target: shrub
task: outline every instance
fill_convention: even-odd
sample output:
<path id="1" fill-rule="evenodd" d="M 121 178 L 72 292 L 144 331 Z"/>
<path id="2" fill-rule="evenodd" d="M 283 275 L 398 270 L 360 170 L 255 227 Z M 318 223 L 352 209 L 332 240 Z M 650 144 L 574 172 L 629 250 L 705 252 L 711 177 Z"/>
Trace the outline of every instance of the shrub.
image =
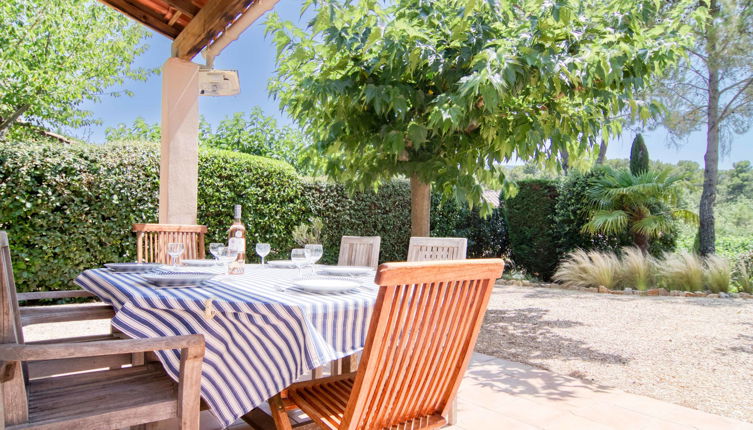
<path id="1" fill-rule="evenodd" d="M 628 247 L 633 245 L 633 241 L 629 234 L 625 233 L 618 235 L 592 234 L 583 232 L 583 227 L 590 219 L 591 204 L 588 194 L 591 181 L 604 175 L 605 170 L 601 168 L 596 168 L 588 172 L 582 173 L 575 171 L 567 176 L 559 185 L 554 217 L 554 226 L 556 238 L 556 245 L 559 258 L 576 249 L 593 250 L 612 250 L 622 247 Z M 659 238 L 651 241 L 649 251 L 651 255 L 658 256 L 665 252 L 674 252 L 679 231 L 679 226 L 674 226 L 670 231 Z M 662 207 L 652 208 L 652 211 L 661 211 Z"/>
<path id="2" fill-rule="evenodd" d="M 733 283 L 739 292 L 753 293 L 753 251 L 738 255 L 733 267 L 732 276 Z"/>
<path id="3" fill-rule="evenodd" d="M 658 275 L 661 285 L 670 290 L 701 291 L 704 286 L 704 265 L 702 259 L 695 254 L 685 251 L 681 251 L 676 253 L 671 253 L 665 254 L 658 266 Z"/>
<path id="4" fill-rule="evenodd" d="M 505 201 L 512 259 L 517 267 L 525 269 L 529 273 L 545 280 L 551 278 L 558 261 L 558 255 L 556 246 L 557 238 L 554 228 L 554 212 L 557 196 L 557 182 L 552 180 L 523 180 L 518 183 L 519 191 L 516 196 Z"/>
<path id="5" fill-rule="evenodd" d="M 319 181 L 315 181 L 305 184 L 306 192 L 313 215 L 323 219 L 325 227 L 322 239 L 325 252 L 322 260 L 323 264 L 333 264 L 337 262 L 340 238 L 344 235 L 381 235 L 381 246 L 380 261 L 398 261 L 405 260 L 410 236 L 410 187 L 406 181 L 396 180 L 382 185 L 377 192 L 367 191 L 348 194 L 342 185 Z M 489 218 L 480 218 L 477 212 L 466 208 L 453 201 L 441 201 L 437 195 L 432 198 L 431 221 L 431 236 L 464 237 L 468 238 L 468 257 L 501 256 L 507 251 L 506 229 L 501 209 L 496 209 Z"/>
<path id="6" fill-rule="evenodd" d="M 705 281 L 706 285 L 713 293 L 726 292 L 729 290 L 730 280 L 730 267 L 728 261 L 722 257 L 714 255 L 710 255 L 705 258 Z"/>
<path id="7" fill-rule="evenodd" d="M 131 231 L 133 222 L 157 222 L 158 206 L 159 161 L 157 145 L 140 143 L 97 145 L 23 144 L 0 144 L 0 228 L 8 231 L 12 248 L 14 268 L 19 291 L 32 291 L 70 288 L 70 281 L 83 270 L 109 262 L 135 260 L 135 237 Z M 277 249 L 289 247 L 291 229 L 303 219 L 307 211 L 302 195 L 302 186 L 291 167 L 282 162 L 219 150 L 201 150 L 199 160 L 198 218 L 209 227 L 208 241 L 226 241 L 226 230 L 232 219 L 232 208 L 235 203 L 244 205 L 244 221 L 248 227 L 250 244 L 259 237 L 269 241 Z"/>
<path id="8" fill-rule="evenodd" d="M 620 258 L 620 283 L 623 288 L 632 288 L 640 290 L 645 290 L 653 285 L 654 279 L 655 262 L 654 258 L 649 255 L 644 255 L 637 247 L 623 247 Z"/>
<path id="9" fill-rule="evenodd" d="M 561 262 L 553 276 L 553 279 L 566 285 L 578 287 L 594 287 L 603 286 L 610 289 L 614 288 L 617 284 L 620 267 L 620 261 L 613 252 L 585 251 L 580 249 L 568 254 L 566 258 Z"/>

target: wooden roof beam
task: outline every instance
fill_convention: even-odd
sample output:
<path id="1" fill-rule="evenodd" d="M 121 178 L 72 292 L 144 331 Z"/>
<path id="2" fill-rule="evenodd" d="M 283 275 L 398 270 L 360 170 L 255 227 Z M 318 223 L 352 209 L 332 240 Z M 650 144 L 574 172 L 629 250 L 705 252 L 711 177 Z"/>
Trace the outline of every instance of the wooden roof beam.
<path id="1" fill-rule="evenodd" d="M 191 18 L 198 14 L 200 8 L 193 4 L 191 0 L 165 0 L 166 3 L 183 14 Z"/>
<path id="2" fill-rule="evenodd" d="M 163 17 L 155 15 L 141 8 L 131 0 L 99 0 L 103 3 L 128 16 L 135 20 L 148 26 L 168 37 L 172 39 L 176 38 L 179 34 L 180 30 L 169 25 L 164 21 Z"/>
<path id="3" fill-rule="evenodd" d="M 186 60 L 191 60 L 221 32 L 225 30 L 246 7 L 250 4 L 253 0 L 215 0 L 206 4 L 193 18 L 175 39 L 172 45 L 172 55 Z"/>

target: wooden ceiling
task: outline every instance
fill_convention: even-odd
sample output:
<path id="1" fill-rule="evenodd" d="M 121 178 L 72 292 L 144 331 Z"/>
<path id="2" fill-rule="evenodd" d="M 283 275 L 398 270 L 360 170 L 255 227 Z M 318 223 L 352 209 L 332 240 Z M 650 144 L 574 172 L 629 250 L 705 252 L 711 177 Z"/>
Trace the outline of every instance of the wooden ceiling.
<path id="1" fill-rule="evenodd" d="M 254 0 L 98 0 L 152 29 L 174 40 L 173 45 L 173 55 L 189 60 L 195 56 L 204 48 L 212 43 L 246 11 L 254 2 Z"/>

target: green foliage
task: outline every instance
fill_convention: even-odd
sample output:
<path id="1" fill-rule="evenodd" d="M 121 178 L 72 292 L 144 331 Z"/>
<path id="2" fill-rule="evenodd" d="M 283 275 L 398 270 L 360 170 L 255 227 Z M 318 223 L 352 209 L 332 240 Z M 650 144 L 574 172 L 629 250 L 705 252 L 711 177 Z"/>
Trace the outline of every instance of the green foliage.
<path id="1" fill-rule="evenodd" d="M 741 292 L 753 293 L 753 251 L 749 251 L 749 252 L 738 255 L 734 263 L 732 270 L 732 280 L 733 284 L 738 291 Z"/>
<path id="2" fill-rule="evenodd" d="M 625 170 L 614 170 L 607 167 L 603 175 L 592 178 L 589 185 L 588 195 L 591 200 L 593 207 L 589 221 L 583 226 L 583 231 L 593 234 L 602 234 L 618 235 L 627 232 L 633 237 L 633 241 L 644 253 L 648 251 L 650 240 L 662 237 L 672 231 L 674 219 L 692 223 L 697 222 L 697 215 L 689 210 L 676 208 L 679 197 L 679 189 L 677 185 L 683 178 L 669 169 L 655 171 L 649 170 L 637 175 Z"/>
<path id="3" fill-rule="evenodd" d="M 141 117 L 137 117 L 130 126 L 124 123 L 120 123 L 114 127 L 107 127 L 105 130 L 105 142 L 161 142 L 161 129 L 159 123 L 149 123 Z"/>
<path id="4" fill-rule="evenodd" d="M 587 252 L 579 249 L 568 254 L 558 266 L 556 271 L 553 276 L 554 280 L 569 286 L 580 287 L 591 287 L 593 288 L 601 286 L 612 289 L 617 285 L 619 278 L 620 268 L 620 261 L 614 253 L 610 252 L 591 251 Z"/>
<path id="5" fill-rule="evenodd" d="M 524 269 L 531 274 L 545 280 L 549 279 L 553 274 L 558 261 L 558 257 L 556 245 L 557 239 L 554 228 L 554 217 L 557 195 L 557 181 L 538 179 L 540 180 L 525 180 L 518 183 L 519 190 L 516 196 L 505 201 L 512 259 L 518 267 Z"/>
<path id="6" fill-rule="evenodd" d="M 239 204 L 243 207 L 243 221 L 247 229 L 247 246 L 259 242 L 270 243 L 272 250 L 270 254 L 271 258 L 276 258 L 280 255 L 286 255 L 293 245 L 291 233 L 294 227 L 305 219 L 308 211 L 304 194 L 304 188 L 294 169 L 285 162 L 240 153 L 204 147 L 200 149 L 199 156 L 198 219 L 201 224 L 207 225 L 209 232 L 207 242 L 227 242 L 227 229 L 232 221 L 234 205 Z"/>
<path id="7" fill-rule="evenodd" d="M 597 138 L 620 134 L 622 121 L 618 114 L 628 107 L 643 120 L 660 110 L 657 105 L 634 102 L 633 97 L 653 80 L 653 75 L 671 67 L 686 40 L 676 15 L 686 14 L 684 0 L 659 10 L 655 1 L 618 0 L 607 2 L 597 0 L 489 2 L 445 0 L 400 0 L 393 2 L 325 0 L 305 3 L 315 8 L 308 29 L 300 29 L 272 14 L 266 26 L 277 46 L 278 76 L 270 82 L 270 89 L 283 108 L 315 143 L 311 148 L 326 158 L 326 174 L 361 190 L 379 185 L 396 176 L 416 176 L 445 196 L 475 204 L 481 203 L 484 186 L 495 189 L 507 185 L 500 164 L 516 158 L 555 167 L 559 165 L 557 154 L 567 152 L 574 161 L 590 151 Z M 488 204 L 481 205 L 484 215 L 492 209 Z"/>
<path id="8" fill-rule="evenodd" d="M 562 256 L 576 249 L 593 250 L 611 250 L 631 243 L 629 236 L 625 235 L 590 234 L 583 231 L 583 227 L 587 224 L 591 216 L 592 203 L 589 194 L 593 179 L 604 177 L 605 169 L 597 168 L 588 172 L 582 173 L 576 171 L 569 174 L 564 180 L 560 182 L 555 210 L 554 225 L 557 241 L 558 254 Z"/>
<path id="9" fill-rule="evenodd" d="M 52 3 L 46 0 L 8 0 L 0 2 L 0 105 L 0 136 L 19 119 L 25 122 L 46 127 L 80 127 L 97 122 L 90 112 L 81 108 L 83 101 L 97 101 L 105 94 L 118 96 L 122 93 L 107 92 L 109 87 L 122 84 L 129 79 L 144 80 L 151 72 L 132 66 L 133 60 L 146 50 L 143 40 L 149 32 L 118 12 L 90 0 L 71 0 Z M 9 138 L 18 138 L 19 127 L 12 127 Z"/>
<path id="10" fill-rule="evenodd" d="M 255 107 L 247 114 L 237 112 L 231 117 L 222 120 L 213 132 L 209 127 L 202 129 L 201 144 L 212 147 L 282 160 L 289 163 L 302 173 L 314 173 L 313 169 L 305 169 L 300 155 L 305 146 L 305 138 L 300 132 L 289 126 L 279 126 L 274 118 L 265 115 L 260 107 Z"/>
<path id="11" fill-rule="evenodd" d="M 309 223 L 300 224 L 294 228 L 292 232 L 293 240 L 297 246 L 303 247 L 308 244 L 321 244 L 321 234 L 324 227 L 323 221 L 319 218 L 313 218 L 309 220 Z"/>
<path id="12" fill-rule="evenodd" d="M 750 202 L 751 196 L 753 196 L 753 166 L 749 160 L 745 160 L 733 163 L 733 169 L 721 172 L 720 185 L 720 193 L 722 202 L 732 202 L 741 199 L 746 199 Z"/>
<path id="13" fill-rule="evenodd" d="M 131 232 L 133 223 L 157 221 L 159 167 L 158 146 L 151 144 L 110 144 L 102 146 L 89 145 L 19 144 L 0 144 L 0 199 L 4 202 L 0 209 L 0 229 L 7 230 L 10 238 L 18 287 L 22 291 L 69 289 L 71 280 L 80 272 L 107 262 L 135 260 L 135 237 Z M 249 243 L 262 239 L 271 243 L 275 250 L 287 250 L 291 244 L 290 232 L 305 216 L 307 209 L 302 195 L 303 189 L 292 168 L 285 163 L 226 151 L 204 149 L 200 151 L 199 170 L 199 221 L 209 227 L 208 242 L 226 241 L 226 230 L 232 219 L 233 204 L 243 204 Z"/>
<path id="14" fill-rule="evenodd" d="M 318 181 L 306 184 L 306 192 L 313 215 L 322 218 L 325 226 L 322 236 L 324 251 L 323 264 L 333 264 L 337 262 L 340 239 L 342 235 L 370 236 L 381 235 L 381 246 L 380 261 L 402 261 L 406 258 L 410 234 L 410 187 L 406 181 L 396 180 L 385 183 L 377 192 L 367 191 L 349 194 L 344 185 Z M 476 210 L 471 210 L 452 201 L 442 202 L 440 196 L 434 194 L 431 214 L 432 236 L 468 238 L 468 258 L 499 256 L 507 253 L 507 234 L 502 210 L 496 209 L 488 218 L 481 218 Z"/>
<path id="15" fill-rule="evenodd" d="M 638 133 L 631 146 L 630 161 L 630 171 L 633 175 L 637 176 L 648 171 L 649 169 L 649 154 L 642 135 Z"/>
<path id="16" fill-rule="evenodd" d="M 435 193 L 432 197 L 431 226 L 431 235 L 437 237 L 464 237 L 468 239 L 467 250 L 467 258 L 487 258 L 504 256 L 509 253 L 509 245 L 507 227 L 504 214 L 504 202 L 500 200 L 500 205 L 492 210 L 491 214 L 486 217 L 480 216 L 480 211 L 476 208 L 470 209 L 466 205 L 460 204 L 453 200 L 443 200 L 439 194 Z"/>
<path id="17" fill-rule="evenodd" d="M 265 115 L 259 106 L 255 106 L 249 113 L 237 112 L 221 121 L 215 130 L 201 117 L 199 136 L 200 145 L 286 161 L 295 167 L 300 173 L 315 174 L 317 170 L 317 161 L 305 159 L 311 154 L 302 154 L 306 144 L 306 139 L 300 132 L 289 126 L 278 126 L 276 119 Z M 149 123 L 139 117 L 130 125 L 121 123 L 114 127 L 108 127 L 105 131 L 106 142 L 119 142 L 138 141 L 159 142 L 161 138 L 161 131 L 158 123 Z"/>

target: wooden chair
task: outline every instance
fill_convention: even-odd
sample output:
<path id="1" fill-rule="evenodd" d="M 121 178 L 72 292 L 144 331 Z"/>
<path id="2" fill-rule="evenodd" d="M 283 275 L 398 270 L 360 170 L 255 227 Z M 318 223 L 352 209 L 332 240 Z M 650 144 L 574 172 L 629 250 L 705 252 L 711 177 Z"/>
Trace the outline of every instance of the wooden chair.
<path id="1" fill-rule="evenodd" d="M 345 266 L 363 266 L 375 268 L 378 266 L 379 258 L 381 237 L 377 236 L 368 237 L 358 236 L 342 236 L 341 241 L 339 254 L 338 265 Z"/>
<path id="2" fill-rule="evenodd" d="M 381 238 L 378 236 L 364 237 L 366 236 L 342 236 L 341 240 L 338 265 L 345 266 L 360 266 L 376 268 L 378 266 L 380 249 Z M 330 367 L 332 375 L 338 375 L 344 373 L 349 373 L 354 371 L 357 363 L 357 353 L 331 362 Z M 322 376 L 323 372 L 322 368 L 313 369 L 312 377 L 317 378 Z"/>
<path id="3" fill-rule="evenodd" d="M 435 429 L 447 424 L 446 416 L 470 359 L 495 280 L 502 274 L 503 261 L 499 259 L 476 260 L 402 263 L 387 263 L 379 267 L 376 282 L 380 287 L 368 332 L 362 358 L 357 372 L 294 384 L 270 400 L 272 415 L 278 430 L 291 430 L 287 410 L 301 408 L 320 428 L 341 430 L 406 429 Z"/>
<path id="4" fill-rule="evenodd" d="M 181 258 L 186 259 L 205 259 L 205 237 L 208 227 L 201 225 L 155 224 L 133 224 L 133 230 L 137 236 L 137 262 L 150 262 L 166 264 L 171 263 L 167 251 L 167 244 L 181 242 L 185 244 L 185 250 Z"/>
<path id="5" fill-rule="evenodd" d="M 463 238 L 448 238 L 426 237 L 411 237 L 408 252 L 407 261 L 429 261 L 452 260 L 466 259 L 467 239 Z"/>
<path id="6" fill-rule="evenodd" d="M 3 411 L 3 429 L 115 429 L 155 422 L 177 417 L 183 429 L 193 430 L 199 428 L 199 416 L 201 369 L 204 352 L 204 340 L 202 335 L 180 336 L 146 339 L 30 344 L 23 344 L 22 316 L 18 306 L 7 235 L 0 230 L 0 383 Z M 91 364 L 101 357 L 133 354 L 168 349 L 181 350 L 180 381 L 177 385 L 160 366 L 153 363 L 112 370 L 97 371 L 54 377 L 33 377 L 26 371 L 27 363 L 58 361 L 79 362 L 89 360 Z"/>

